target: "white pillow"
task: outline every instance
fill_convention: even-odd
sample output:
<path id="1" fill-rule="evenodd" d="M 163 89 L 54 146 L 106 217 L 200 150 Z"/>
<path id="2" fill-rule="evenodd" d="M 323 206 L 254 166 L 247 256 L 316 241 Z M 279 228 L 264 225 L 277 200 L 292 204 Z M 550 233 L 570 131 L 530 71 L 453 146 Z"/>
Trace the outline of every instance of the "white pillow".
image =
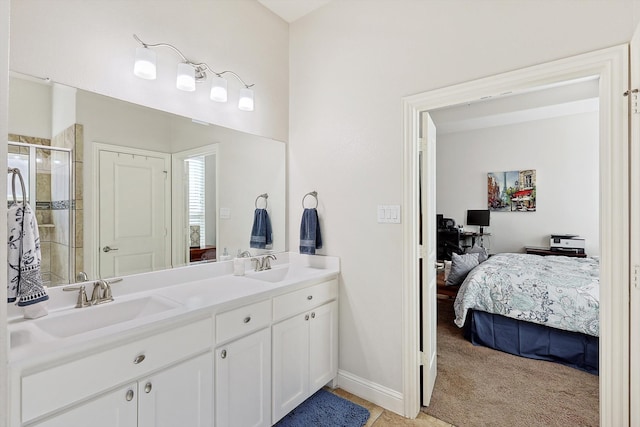
<path id="1" fill-rule="evenodd" d="M 452 262 L 448 260 L 445 260 L 444 263 L 444 279 L 446 283 L 446 279 L 447 280 L 451 270 Z"/>
<path id="2" fill-rule="evenodd" d="M 445 283 L 446 286 L 452 286 L 461 284 L 469 272 L 479 264 L 479 253 L 471 253 L 460 255 L 453 253 L 452 256 L 452 260 L 451 271 Z"/>

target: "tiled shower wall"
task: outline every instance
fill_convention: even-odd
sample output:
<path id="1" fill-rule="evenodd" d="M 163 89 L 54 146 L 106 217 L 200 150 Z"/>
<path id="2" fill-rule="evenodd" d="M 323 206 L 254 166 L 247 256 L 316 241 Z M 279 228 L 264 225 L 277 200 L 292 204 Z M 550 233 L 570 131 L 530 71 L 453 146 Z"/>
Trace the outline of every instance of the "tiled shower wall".
<path id="1" fill-rule="evenodd" d="M 58 170 L 54 170 L 51 192 L 53 201 L 52 206 L 52 212 L 55 224 L 65 224 L 56 228 L 52 241 L 52 263 L 51 267 L 52 277 L 58 278 L 60 283 L 66 283 L 75 282 L 76 273 L 84 270 L 83 253 L 83 192 L 82 177 L 83 165 L 82 158 L 84 150 L 83 126 L 79 124 L 74 124 L 52 138 L 52 146 L 71 149 L 72 194 L 70 198 L 67 182 L 68 166 L 64 161 Z M 70 274 L 67 267 L 71 260 L 71 267 Z"/>
<path id="2" fill-rule="evenodd" d="M 50 140 L 10 134 L 9 141 L 71 149 L 72 198 L 69 193 L 69 167 L 65 157 L 61 162 L 56 162 L 59 156 L 66 156 L 66 154 L 44 149 L 37 149 L 38 169 L 36 188 L 36 217 L 38 222 L 41 245 L 42 264 L 41 269 L 44 282 L 52 286 L 64 284 L 75 281 L 76 272 L 83 271 L 83 197 L 82 174 L 83 136 L 83 125 L 76 124 L 69 127 Z M 27 152 L 28 147 L 10 147 L 10 152 Z M 69 270 L 69 261 L 71 261 L 71 270 Z"/>

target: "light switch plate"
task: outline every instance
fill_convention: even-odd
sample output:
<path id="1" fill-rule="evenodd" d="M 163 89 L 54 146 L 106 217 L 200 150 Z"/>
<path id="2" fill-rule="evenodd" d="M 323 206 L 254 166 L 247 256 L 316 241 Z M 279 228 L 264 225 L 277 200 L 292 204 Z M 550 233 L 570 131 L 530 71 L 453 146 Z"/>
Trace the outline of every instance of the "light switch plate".
<path id="1" fill-rule="evenodd" d="M 400 205 L 378 205 L 377 210 L 377 217 L 378 223 L 395 223 L 400 224 Z"/>
<path id="2" fill-rule="evenodd" d="M 219 213 L 220 220 L 221 219 L 230 219 L 230 209 L 228 208 L 220 208 Z"/>

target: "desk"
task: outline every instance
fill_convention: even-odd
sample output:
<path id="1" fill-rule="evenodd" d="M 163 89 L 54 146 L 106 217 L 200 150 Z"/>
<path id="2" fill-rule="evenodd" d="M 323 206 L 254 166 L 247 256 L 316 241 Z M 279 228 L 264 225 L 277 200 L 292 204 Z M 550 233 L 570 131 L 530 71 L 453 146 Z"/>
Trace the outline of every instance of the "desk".
<path id="1" fill-rule="evenodd" d="M 551 248 L 545 247 L 536 247 L 526 246 L 525 249 L 527 254 L 531 254 L 545 256 L 564 256 L 571 257 L 586 258 L 588 254 L 584 253 L 580 253 L 565 251 L 553 251 L 549 249 Z"/>
<path id="2" fill-rule="evenodd" d="M 482 241 L 482 237 L 487 236 L 491 236 L 491 233 L 484 233 L 472 232 L 464 231 L 466 232 L 462 232 L 460 236 L 462 241 L 463 239 L 466 242 L 467 239 L 471 239 L 471 243 L 470 247 L 474 247 L 476 240 L 476 238 L 480 237 L 481 242 Z M 467 246 L 469 245 L 464 245 Z"/>
<path id="3" fill-rule="evenodd" d="M 216 246 L 207 246 L 202 248 L 190 248 L 190 262 L 196 262 L 208 260 L 216 260 Z"/>

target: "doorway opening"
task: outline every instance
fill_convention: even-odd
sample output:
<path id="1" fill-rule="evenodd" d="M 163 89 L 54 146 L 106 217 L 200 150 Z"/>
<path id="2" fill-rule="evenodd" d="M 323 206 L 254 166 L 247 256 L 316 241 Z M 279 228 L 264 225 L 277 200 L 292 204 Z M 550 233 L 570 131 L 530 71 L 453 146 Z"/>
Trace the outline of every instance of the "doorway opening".
<path id="1" fill-rule="evenodd" d="M 422 113 L 452 105 L 462 104 L 489 96 L 496 96 L 509 92 L 517 93 L 565 81 L 596 76 L 599 80 L 599 136 L 600 174 L 599 178 L 600 276 L 600 420 L 602 425 L 624 425 L 629 413 L 629 387 L 627 375 L 630 355 L 619 348 L 628 348 L 629 312 L 627 308 L 629 297 L 629 222 L 627 193 L 628 185 L 628 153 L 627 100 L 621 95 L 627 90 L 628 74 L 628 46 L 619 46 L 554 62 L 408 97 L 403 100 L 405 122 L 404 239 L 404 312 L 403 327 L 405 416 L 415 417 L 420 409 L 420 354 L 415 351 L 419 342 L 419 269 L 421 249 L 418 244 L 418 178 L 419 139 Z"/>
<path id="2" fill-rule="evenodd" d="M 551 233 L 575 233 L 587 241 L 586 256 L 599 256 L 598 186 L 599 178 L 599 135 L 598 131 L 599 83 L 597 75 L 490 98 L 428 111 L 437 134 L 435 172 L 436 209 L 446 225 L 436 226 L 438 263 L 450 262 L 452 253 L 456 253 L 455 262 L 485 253 L 489 255 L 529 252 L 529 248 L 548 246 Z M 561 404 L 566 411 L 556 411 L 558 423 L 567 422 L 563 417 L 581 417 L 585 425 L 598 425 L 598 377 L 557 365 L 543 367 L 540 362 L 476 348 L 469 350 L 462 330 L 454 325 L 455 314 L 453 310 L 455 295 L 465 277 L 460 268 L 453 268 L 455 274 L 449 280 L 450 286 L 444 286 L 444 272 L 438 271 L 437 305 L 438 315 L 438 379 L 433 390 L 437 398 L 426 412 L 457 424 L 465 422 L 465 413 L 471 411 L 481 416 L 487 406 L 486 389 L 495 390 L 491 402 L 513 402 L 507 405 L 496 405 L 495 415 L 506 421 L 512 415 L 523 421 L 538 416 L 530 411 L 537 403 L 551 407 Z M 558 401 L 550 391 L 556 378 L 583 394 Z M 532 304 L 526 312 L 540 314 L 546 310 L 547 299 L 539 300 L 524 281 L 520 289 Z M 458 378 L 469 378 L 464 400 L 459 401 L 460 393 L 450 387 Z M 499 174 L 510 178 L 498 186 L 498 194 L 489 191 L 489 178 Z M 500 255 L 475 271 L 474 285 L 480 286 L 479 270 L 497 267 L 488 265 L 510 255 Z M 539 282 L 540 286 L 549 286 L 548 296 L 554 307 L 561 307 L 552 286 Z M 516 311 L 515 300 L 506 297 L 499 300 Z M 510 349 L 501 339 L 498 349 L 519 352 L 521 349 Z M 475 391 L 474 384 L 482 383 L 482 399 Z M 502 282 L 496 288 L 506 291 L 512 285 Z M 475 287 L 467 287 L 465 301 L 471 302 L 469 296 Z M 535 175 L 543 185 L 537 188 L 532 181 Z M 500 416 L 500 408 L 505 406 L 511 409 Z M 524 255 L 510 258 L 527 262 Z M 464 407 L 465 412 L 447 408 Z M 584 260 L 575 260 L 583 268 Z M 579 328 L 577 323 L 565 328 Z M 504 170 L 521 171 L 507 174 Z M 477 214 L 487 215 L 478 219 Z"/>

